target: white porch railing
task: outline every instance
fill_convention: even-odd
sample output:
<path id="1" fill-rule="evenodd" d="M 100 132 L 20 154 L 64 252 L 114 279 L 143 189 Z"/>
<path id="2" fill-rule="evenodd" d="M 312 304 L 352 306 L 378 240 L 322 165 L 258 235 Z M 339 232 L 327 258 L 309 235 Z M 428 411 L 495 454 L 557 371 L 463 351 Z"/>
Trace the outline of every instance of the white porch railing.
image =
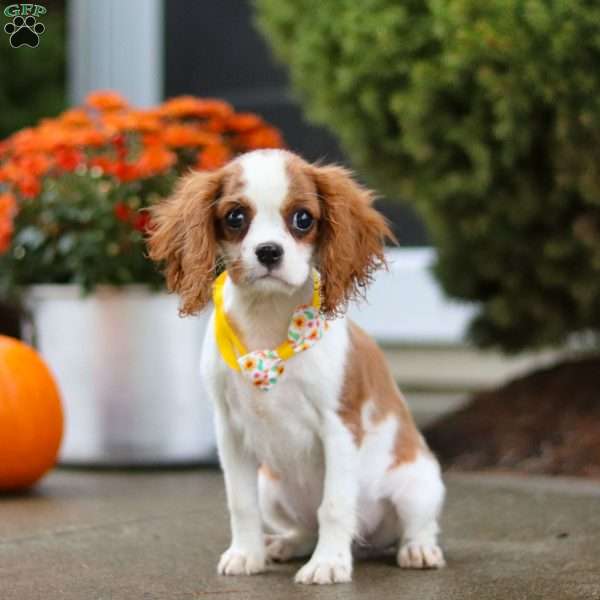
<path id="1" fill-rule="evenodd" d="M 68 5 L 69 77 L 69 95 L 72 103 L 80 103 L 89 91 L 97 89 L 114 89 L 120 91 L 133 105 L 148 106 L 161 102 L 163 94 L 163 0 L 71 0 Z"/>

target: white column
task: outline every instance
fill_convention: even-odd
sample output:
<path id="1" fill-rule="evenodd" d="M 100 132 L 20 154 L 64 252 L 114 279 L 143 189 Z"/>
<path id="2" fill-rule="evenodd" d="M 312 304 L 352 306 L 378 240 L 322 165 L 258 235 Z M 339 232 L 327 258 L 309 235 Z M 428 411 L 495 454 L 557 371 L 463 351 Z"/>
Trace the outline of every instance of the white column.
<path id="1" fill-rule="evenodd" d="M 69 67 L 68 72 L 70 101 L 75 104 L 80 103 L 89 91 L 99 89 L 111 89 L 121 92 L 133 105 L 148 106 L 161 102 L 163 95 L 163 65 L 164 61 L 163 0 L 70 0 L 68 10 Z"/>

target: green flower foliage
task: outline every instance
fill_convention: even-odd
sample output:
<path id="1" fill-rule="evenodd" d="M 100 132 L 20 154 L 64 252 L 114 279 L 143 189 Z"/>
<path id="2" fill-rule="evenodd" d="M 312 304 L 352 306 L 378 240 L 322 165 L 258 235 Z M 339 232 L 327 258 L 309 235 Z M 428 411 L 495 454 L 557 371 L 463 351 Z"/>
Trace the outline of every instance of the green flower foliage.
<path id="1" fill-rule="evenodd" d="M 121 184 L 100 174 L 90 175 L 90 171 L 82 170 L 45 180 L 40 194 L 34 199 L 23 203 L 14 223 L 15 232 L 10 251 L 0 256 L 0 295 L 11 296 L 21 285 L 36 284 L 78 284 L 87 292 L 100 283 L 119 285 L 143 283 L 155 288 L 162 286 L 163 277 L 153 263 L 147 259 L 145 249 L 146 209 L 162 197 L 170 193 L 176 177 L 174 173 Z"/>
<path id="2" fill-rule="evenodd" d="M 448 295 L 479 303 L 480 309 L 470 329 L 474 340 L 484 346 L 498 346 L 508 351 L 561 343 L 575 332 L 600 330 L 600 29 L 600 3 L 581 0 L 441 0 L 256 0 L 259 24 L 278 56 L 289 65 L 294 87 L 304 101 L 309 117 L 334 131 L 357 168 L 386 192 L 412 200 L 427 222 L 440 255 L 435 271 Z"/>

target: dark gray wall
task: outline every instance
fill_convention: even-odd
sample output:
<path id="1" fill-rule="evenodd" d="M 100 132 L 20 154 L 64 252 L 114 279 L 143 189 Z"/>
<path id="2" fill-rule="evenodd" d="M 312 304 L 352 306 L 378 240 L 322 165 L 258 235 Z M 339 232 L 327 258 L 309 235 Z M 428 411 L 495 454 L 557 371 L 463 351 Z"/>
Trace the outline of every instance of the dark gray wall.
<path id="1" fill-rule="evenodd" d="M 310 160 L 347 162 L 334 137 L 325 130 L 306 123 L 299 106 L 290 97 L 285 70 L 274 63 L 264 42 L 253 26 L 250 0 L 168 0 L 165 4 L 166 59 L 165 80 L 165 93 L 167 97 L 181 94 L 220 97 L 229 101 L 239 110 L 256 112 L 281 129 L 290 148 Z M 402 245 L 421 245 L 427 242 L 423 227 L 410 209 L 400 203 L 383 200 L 377 206 L 391 221 Z"/>

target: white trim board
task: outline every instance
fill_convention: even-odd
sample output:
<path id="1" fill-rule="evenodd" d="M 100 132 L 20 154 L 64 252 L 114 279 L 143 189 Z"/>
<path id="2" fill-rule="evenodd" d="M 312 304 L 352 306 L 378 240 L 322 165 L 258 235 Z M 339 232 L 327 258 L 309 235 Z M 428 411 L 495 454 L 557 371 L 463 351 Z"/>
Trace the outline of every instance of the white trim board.
<path id="1" fill-rule="evenodd" d="M 349 315 L 362 327 L 384 345 L 408 344 L 443 345 L 464 344 L 467 326 L 475 311 L 475 305 L 457 302 L 446 298 L 430 270 L 435 258 L 434 248 L 388 249 L 386 254 L 390 270 L 377 272 L 373 283 L 368 289 L 367 301 L 351 307 Z"/>

